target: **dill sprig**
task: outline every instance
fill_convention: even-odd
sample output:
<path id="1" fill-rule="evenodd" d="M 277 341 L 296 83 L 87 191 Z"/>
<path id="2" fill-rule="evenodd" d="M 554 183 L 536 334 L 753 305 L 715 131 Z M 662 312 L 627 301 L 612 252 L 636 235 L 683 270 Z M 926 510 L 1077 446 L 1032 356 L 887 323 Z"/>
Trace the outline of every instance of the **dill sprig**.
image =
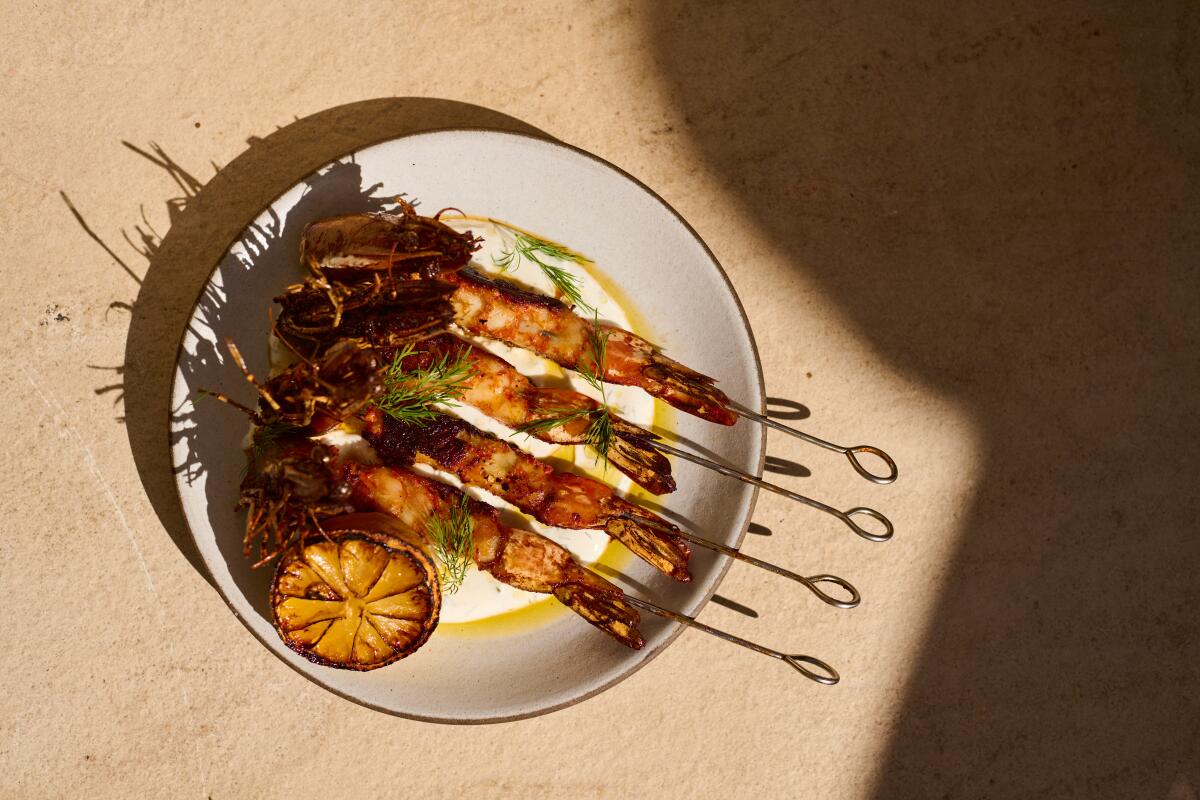
<path id="1" fill-rule="evenodd" d="M 588 336 L 592 352 L 592 363 L 588 365 L 581 365 L 578 370 L 581 377 L 601 395 L 600 404 L 585 435 L 585 441 L 595 452 L 607 471 L 608 465 L 608 455 L 613 439 L 612 413 L 608 402 L 606 386 L 604 379 L 606 373 L 607 343 L 610 334 L 601 328 L 597 312 L 593 312 L 593 326 L 589 329 Z"/>
<path id="2" fill-rule="evenodd" d="M 427 524 L 427 530 L 435 556 L 441 563 L 441 576 L 444 594 L 452 594 L 458 590 L 465 579 L 467 570 L 472 561 L 474 547 L 473 534 L 473 525 L 468 498 L 464 493 L 446 515 L 429 517 Z"/>
<path id="3" fill-rule="evenodd" d="M 607 341 L 610 334 L 601 328 L 598 317 L 594 312 L 592 326 L 589 330 L 588 337 L 592 353 L 591 363 L 577 365 L 577 371 L 581 378 L 601 395 L 600 406 L 595 409 L 566 408 L 549 410 L 549 416 L 518 427 L 516 431 L 529 434 L 543 433 L 584 417 L 591 417 L 591 421 L 583 436 L 583 443 L 592 448 L 606 471 L 608 467 L 608 454 L 613 442 L 614 435 L 611 409 L 608 402 L 604 377 L 606 370 Z"/>
<path id="4" fill-rule="evenodd" d="M 255 429 L 251 442 L 251 455 L 256 461 L 274 452 L 278 447 L 280 439 L 301 429 L 297 426 L 286 422 L 278 421 L 265 424 Z"/>
<path id="5" fill-rule="evenodd" d="M 251 439 L 248 460 L 242 471 L 243 478 L 250 473 L 251 469 L 259 469 L 271 457 L 277 454 L 281 439 L 287 436 L 302 431 L 300 427 L 287 422 L 277 421 L 256 427 L 251 435 Z"/>
<path id="6" fill-rule="evenodd" d="M 515 430 L 522 433 L 534 434 L 545 433 L 581 418 L 588 417 L 594 413 L 594 409 L 588 408 L 562 408 L 547 409 L 547 417 L 520 425 Z"/>
<path id="7" fill-rule="evenodd" d="M 587 257 L 560 244 L 540 238 L 527 232 L 493 220 L 493 224 L 505 231 L 512 237 L 512 242 L 503 249 L 498 257 L 493 255 L 493 263 L 503 272 L 511 271 L 525 259 L 537 266 L 561 295 L 580 308 L 594 311 L 593 307 L 583 301 L 581 293 L 581 279 L 563 266 L 546 262 L 543 258 L 582 265 L 592 263 Z"/>
<path id="8" fill-rule="evenodd" d="M 605 404 L 597 412 L 585 435 L 585 441 L 595 452 L 605 471 L 608 467 L 608 454 L 613 442 L 613 435 L 612 416 L 610 408 Z"/>
<path id="9" fill-rule="evenodd" d="M 411 344 L 407 344 L 393 359 L 384 374 L 385 394 L 374 402 L 376 406 L 397 420 L 423 426 L 439 415 L 434 406 L 438 404 L 453 406 L 466 390 L 466 383 L 476 374 L 464 346 L 454 354 L 445 353 L 428 367 L 411 370 L 404 370 L 403 361 L 417 352 Z"/>
<path id="10" fill-rule="evenodd" d="M 591 350 L 591 365 L 580 365 L 577 370 L 582 378 L 605 398 L 606 392 L 604 377 L 606 373 L 607 345 L 611 333 L 602 329 L 599 319 L 598 312 L 593 311 L 592 325 L 588 331 L 588 339 Z"/>

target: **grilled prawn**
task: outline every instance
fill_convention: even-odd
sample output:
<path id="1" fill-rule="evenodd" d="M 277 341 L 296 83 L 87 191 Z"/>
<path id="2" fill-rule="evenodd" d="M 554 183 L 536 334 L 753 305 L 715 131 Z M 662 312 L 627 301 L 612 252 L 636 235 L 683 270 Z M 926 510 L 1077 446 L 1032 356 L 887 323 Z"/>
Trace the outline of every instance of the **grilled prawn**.
<path id="1" fill-rule="evenodd" d="M 479 247 L 481 241 L 469 233 L 456 231 L 437 218 L 418 215 L 414 206 L 401 198 L 397 198 L 397 213 L 366 213 L 347 215 L 310 223 L 302 233 L 301 260 L 320 278 L 327 268 L 338 271 L 340 282 L 349 283 L 372 279 L 379 271 L 380 263 L 388 264 L 386 271 L 429 279 L 464 266 Z"/>
<path id="2" fill-rule="evenodd" d="M 595 368 L 597 359 L 592 342 L 593 323 L 578 315 L 563 302 L 469 267 L 446 267 L 435 277 L 456 286 L 451 299 L 455 322 L 468 332 L 529 350 L 570 369 Z M 429 269 L 411 269 L 390 254 L 403 251 L 403 224 L 380 214 L 333 217 L 310 224 L 305 230 L 302 245 L 303 260 L 315 274 L 332 284 L 360 282 L 367 275 L 390 280 L 431 278 Z M 601 378 L 609 383 L 636 386 L 686 412 L 723 425 L 733 425 L 738 416 L 729 408 L 729 400 L 715 385 L 715 381 L 663 355 L 659 348 L 634 334 L 614 326 L 601 324 L 600 330 L 608 345 Z"/>
<path id="3" fill-rule="evenodd" d="M 601 406 L 588 396 L 569 389 L 539 387 L 502 358 L 446 332 L 422 341 L 399 364 L 407 372 L 428 368 L 443 359 L 455 360 L 462 353 L 470 366 L 470 376 L 463 381 L 457 400 L 514 429 L 525 430 L 531 435 L 550 443 L 581 445 L 587 442 L 587 429 Z M 676 488 L 669 461 L 654 446 L 657 435 L 611 414 L 613 437 L 607 452 L 608 461 L 644 488 L 656 494 L 672 493 Z M 548 427 L 541 422 L 563 419 L 561 424 Z M 390 352 L 385 348 L 381 354 L 387 359 Z"/>
<path id="4" fill-rule="evenodd" d="M 367 341 L 379 345 L 401 345 L 444 328 L 451 321 L 453 311 L 448 299 L 455 289 L 452 285 L 438 281 L 387 281 L 378 277 L 354 284 L 330 283 L 322 278 L 311 278 L 287 288 L 283 294 L 274 299 L 282 307 L 273 331 L 297 353 L 317 354 L 330 345 L 344 339 Z"/>
<path id="5" fill-rule="evenodd" d="M 551 595 L 592 624 L 632 649 L 640 649 L 644 643 L 638 628 L 641 616 L 626 602 L 620 589 L 577 563 L 568 551 L 551 540 L 533 532 L 508 527 L 500 522 L 498 509 L 471 499 L 469 506 L 474 542 L 473 558 L 478 567 L 502 582 L 523 590 Z M 359 508 L 381 511 L 391 515 L 423 538 L 431 517 L 448 515 L 461 496 L 459 490 L 400 468 L 345 462 L 341 468 L 342 479 L 351 489 L 353 501 Z"/>
<path id="6" fill-rule="evenodd" d="M 255 566 L 262 566 L 320 532 L 322 521 L 363 510 L 378 510 L 397 516 L 429 550 L 425 532 L 431 514 L 445 515 L 462 494 L 457 490 L 402 469 L 361 464 L 341 457 L 337 448 L 313 440 L 309 435 L 361 409 L 379 395 L 381 375 L 374 351 L 355 342 L 338 342 L 316 361 L 297 363 L 261 386 L 247 370 L 246 375 L 260 393 L 259 410 L 250 409 L 220 394 L 220 398 L 246 412 L 259 426 L 253 434 L 246 477 L 242 481 L 238 509 L 247 508 L 244 549 L 249 557 L 257 546 Z M 619 589 L 575 562 L 566 549 L 535 533 L 501 525 L 497 510 L 486 504 L 470 500 L 474 562 L 502 582 L 524 590 L 549 594 L 624 644 L 635 649 L 642 647 L 638 612 L 624 601 Z M 230 348 L 241 365 L 235 346 Z"/>
<path id="7" fill-rule="evenodd" d="M 457 418 L 441 415 L 431 422 L 403 423 L 388 416 L 375 407 L 365 412 L 363 435 L 384 463 L 404 466 L 418 461 L 456 475 L 464 482 L 492 492 L 545 524 L 561 528 L 602 530 L 659 570 L 681 581 L 691 580 L 688 565 L 690 550 L 673 525 L 619 496 L 607 485 L 588 477 L 560 471 L 513 446 Z"/>
<path id="8" fill-rule="evenodd" d="M 600 377 L 608 383 L 637 386 L 681 410 L 719 424 L 733 425 L 738 417 L 729 408 L 729 399 L 715 385 L 715 381 L 665 356 L 659 348 L 639 336 L 612 325 L 585 320 L 560 300 L 524 289 L 510 281 L 484 274 L 468 266 L 443 279 L 457 286 L 450 300 L 454 309 L 454 321 L 466 331 L 531 351 L 568 369 L 598 369 L 594 343 L 596 327 L 607 346 Z"/>

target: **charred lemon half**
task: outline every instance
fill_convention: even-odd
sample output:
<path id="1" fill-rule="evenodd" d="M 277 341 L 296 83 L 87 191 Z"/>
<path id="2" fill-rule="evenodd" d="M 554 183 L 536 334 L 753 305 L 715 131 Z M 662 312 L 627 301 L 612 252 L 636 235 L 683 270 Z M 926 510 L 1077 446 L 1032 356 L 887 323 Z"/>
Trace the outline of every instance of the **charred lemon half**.
<path id="1" fill-rule="evenodd" d="M 364 671 L 382 667 L 410 654 L 424 644 L 437 625 L 441 593 L 436 568 L 425 554 L 409 543 L 392 538 L 383 541 L 362 531 L 336 531 L 327 537 L 311 538 L 287 554 L 279 563 L 273 581 L 271 595 L 276 629 L 289 647 L 311 661 L 328 666 Z"/>

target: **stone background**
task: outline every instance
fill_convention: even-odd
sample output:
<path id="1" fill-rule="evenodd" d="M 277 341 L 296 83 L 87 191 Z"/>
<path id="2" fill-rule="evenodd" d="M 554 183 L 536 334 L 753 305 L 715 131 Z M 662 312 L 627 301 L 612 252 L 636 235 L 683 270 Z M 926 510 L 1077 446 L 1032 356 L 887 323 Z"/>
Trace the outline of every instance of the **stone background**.
<path id="1" fill-rule="evenodd" d="M 1195 3 L 647 3 L 103 4 L 53 2 L 5 7 L 0 52 L 0 165 L 5 385 L 0 420 L 8 434 L 1 491 L 0 584 L 10 610 L 0 662 L 0 797 L 823 797 L 1152 797 L 1200 797 L 1200 683 L 1197 422 L 1200 20 Z M 802 463 L 812 475 L 780 480 L 840 505 L 873 504 L 892 516 L 899 533 L 887 546 L 862 542 L 819 515 L 768 495 L 755 516 L 775 534 L 751 539 L 756 555 L 803 570 L 841 573 L 865 593 L 861 609 L 840 613 L 768 576 L 735 566 L 720 593 L 761 612 L 755 620 L 712 606 L 705 621 L 827 658 L 846 676 L 833 690 L 806 683 L 781 666 L 691 632 L 619 687 L 560 713 L 501 726 L 443 727 L 391 718 L 329 695 L 278 662 L 247 633 L 196 569 L 172 502 L 162 423 L 174 346 L 195 293 L 228 241 L 270 200 L 313 168 L 361 144 L 446 124 L 534 128 L 607 158 L 655 188 L 693 224 L 721 260 L 745 303 L 762 351 L 769 393 L 805 404 L 813 432 L 885 446 L 903 468 L 897 485 L 872 488 L 833 456 L 772 435 L 770 454 Z"/>

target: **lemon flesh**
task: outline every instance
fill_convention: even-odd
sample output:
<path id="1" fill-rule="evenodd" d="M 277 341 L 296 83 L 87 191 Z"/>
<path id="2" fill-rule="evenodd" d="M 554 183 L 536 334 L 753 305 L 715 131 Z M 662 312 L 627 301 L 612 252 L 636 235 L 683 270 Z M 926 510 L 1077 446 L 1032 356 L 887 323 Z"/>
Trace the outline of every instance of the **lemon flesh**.
<path id="1" fill-rule="evenodd" d="M 338 532 L 330 539 L 313 539 L 287 555 L 277 567 L 272 594 L 276 628 L 287 645 L 310 660 L 325 665 L 358 670 L 370 670 L 389 664 L 413 652 L 426 641 L 437 624 L 440 594 L 435 568 L 421 552 L 403 542 L 389 541 L 387 545 L 354 532 Z"/>

